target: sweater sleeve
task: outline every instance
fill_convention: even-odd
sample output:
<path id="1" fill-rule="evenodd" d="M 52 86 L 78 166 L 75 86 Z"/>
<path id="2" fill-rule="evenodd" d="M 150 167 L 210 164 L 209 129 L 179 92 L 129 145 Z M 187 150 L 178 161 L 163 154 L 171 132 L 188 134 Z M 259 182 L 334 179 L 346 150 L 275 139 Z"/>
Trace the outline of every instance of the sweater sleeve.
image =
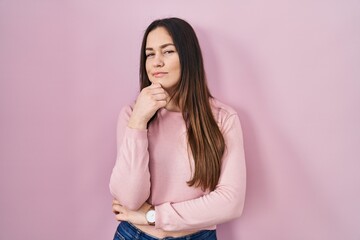
<path id="1" fill-rule="evenodd" d="M 147 130 L 132 129 L 127 126 L 132 110 L 130 106 L 127 106 L 122 109 L 119 115 L 117 125 L 117 155 L 115 165 L 111 174 L 109 186 L 111 194 L 124 206 L 131 210 L 136 210 L 140 208 L 145 201 L 149 198 L 150 192 L 150 183 L 149 160 Z"/>
<path id="2" fill-rule="evenodd" d="M 231 220 L 240 216 L 243 209 L 245 199 L 246 179 L 245 158 L 244 153 L 242 131 L 239 119 L 237 114 L 231 114 L 224 123 L 222 130 L 225 139 L 226 149 L 222 161 L 221 173 L 220 178 L 215 190 L 198 198 L 176 203 L 166 202 L 155 207 L 156 215 L 156 227 L 168 231 L 173 231 L 199 229 L 219 224 Z"/>

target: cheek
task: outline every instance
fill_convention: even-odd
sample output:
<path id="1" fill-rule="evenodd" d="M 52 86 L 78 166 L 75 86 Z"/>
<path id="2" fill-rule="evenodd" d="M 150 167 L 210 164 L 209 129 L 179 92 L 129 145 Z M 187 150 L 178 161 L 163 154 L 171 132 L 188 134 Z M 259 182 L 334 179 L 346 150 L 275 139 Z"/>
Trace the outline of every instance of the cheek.
<path id="1" fill-rule="evenodd" d="M 148 65 L 147 63 L 145 66 L 145 70 L 149 79 L 150 81 L 152 76 L 151 73 L 151 69 Z"/>
<path id="2" fill-rule="evenodd" d="M 181 69 L 180 64 L 178 64 L 174 66 L 174 70 L 178 76 L 179 75 L 181 74 Z"/>
<path id="3" fill-rule="evenodd" d="M 173 65 L 174 69 L 180 72 L 181 70 L 180 61 L 178 57 L 177 56 L 176 60 L 175 60 Z"/>
<path id="4" fill-rule="evenodd" d="M 148 73 L 150 69 L 150 65 L 147 60 L 145 64 L 145 69 L 147 73 Z"/>

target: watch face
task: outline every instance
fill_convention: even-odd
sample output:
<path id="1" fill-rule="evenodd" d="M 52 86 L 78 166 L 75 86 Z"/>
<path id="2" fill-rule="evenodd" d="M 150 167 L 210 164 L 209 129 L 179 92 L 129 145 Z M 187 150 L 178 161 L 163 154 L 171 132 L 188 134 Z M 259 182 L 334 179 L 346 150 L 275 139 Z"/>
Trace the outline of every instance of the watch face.
<path id="1" fill-rule="evenodd" d="M 153 223 L 155 222 L 155 210 L 149 210 L 146 214 L 146 218 L 148 222 Z"/>

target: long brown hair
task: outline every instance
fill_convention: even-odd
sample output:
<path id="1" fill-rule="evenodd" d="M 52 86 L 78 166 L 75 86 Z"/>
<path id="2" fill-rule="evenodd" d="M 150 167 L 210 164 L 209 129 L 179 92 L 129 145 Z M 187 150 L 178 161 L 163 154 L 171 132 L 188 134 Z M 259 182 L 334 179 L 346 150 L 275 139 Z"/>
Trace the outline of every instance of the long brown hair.
<path id="1" fill-rule="evenodd" d="M 212 97 L 207 85 L 201 50 L 195 32 L 189 23 L 179 18 L 168 18 L 164 19 L 156 20 L 149 25 L 144 34 L 141 50 L 140 65 L 140 90 L 151 84 L 146 72 L 146 57 L 145 52 L 147 37 L 150 32 L 156 28 L 160 27 L 164 27 L 172 38 L 175 46 L 179 55 L 181 70 L 181 77 L 172 96 L 173 101 L 180 108 L 187 127 L 187 135 L 188 141 L 195 163 L 195 171 L 192 179 L 186 183 L 190 186 L 200 187 L 204 190 L 208 189 L 214 190 L 219 180 L 221 168 L 221 160 L 224 153 L 225 145 L 224 138 L 214 118 L 211 107 L 209 102 Z"/>

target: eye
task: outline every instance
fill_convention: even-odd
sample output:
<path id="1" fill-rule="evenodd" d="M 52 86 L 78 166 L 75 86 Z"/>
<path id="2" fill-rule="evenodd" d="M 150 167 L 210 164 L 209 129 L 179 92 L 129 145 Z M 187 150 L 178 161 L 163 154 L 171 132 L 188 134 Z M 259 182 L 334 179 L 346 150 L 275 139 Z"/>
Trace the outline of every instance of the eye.
<path id="1" fill-rule="evenodd" d="M 174 50 L 167 50 L 163 52 L 165 53 L 163 54 L 167 55 L 171 54 L 175 52 Z"/>
<path id="2" fill-rule="evenodd" d="M 152 53 L 147 53 L 146 56 L 146 58 L 149 58 L 154 56 L 156 54 Z"/>

